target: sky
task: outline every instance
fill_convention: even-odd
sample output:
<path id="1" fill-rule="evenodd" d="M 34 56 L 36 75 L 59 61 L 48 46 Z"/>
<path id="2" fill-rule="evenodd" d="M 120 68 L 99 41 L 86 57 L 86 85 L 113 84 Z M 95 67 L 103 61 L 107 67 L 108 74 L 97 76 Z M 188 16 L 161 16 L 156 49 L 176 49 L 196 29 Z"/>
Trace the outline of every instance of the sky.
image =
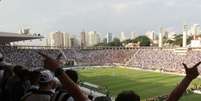
<path id="1" fill-rule="evenodd" d="M 183 23 L 192 24 L 201 24 L 201 0 L 2 0 L 0 3 L 0 31 L 13 32 L 17 32 L 21 28 L 30 28 L 32 32 L 40 33 L 46 36 L 50 32 L 59 31 L 72 33 L 78 35 L 82 31 L 97 31 L 102 33 L 111 32 L 115 34 L 122 32 L 127 32 L 125 33 L 134 32 L 142 34 L 147 31 L 154 31 L 158 32 L 160 27 L 162 26 L 171 31 L 181 32 Z"/>

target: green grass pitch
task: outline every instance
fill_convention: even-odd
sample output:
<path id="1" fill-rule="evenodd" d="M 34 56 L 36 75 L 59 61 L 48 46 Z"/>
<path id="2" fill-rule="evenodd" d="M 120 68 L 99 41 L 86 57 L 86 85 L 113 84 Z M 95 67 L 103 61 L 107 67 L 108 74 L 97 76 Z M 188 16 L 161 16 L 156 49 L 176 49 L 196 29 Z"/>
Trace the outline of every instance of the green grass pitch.
<path id="1" fill-rule="evenodd" d="M 133 90 L 142 97 L 140 98 L 142 99 L 149 98 L 155 96 L 163 95 L 165 94 L 169 94 L 176 85 L 181 81 L 183 77 L 181 76 L 167 74 L 161 73 L 151 72 L 138 70 L 134 70 L 121 68 L 97 68 L 95 69 L 85 69 L 79 70 L 80 78 L 80 79 L 103 87 L 107 87 L 109 88 L 112 95 L 115 96 L 120 92 L 123 90 Z M 189 94 L 182 97 L 181 101 L 200 101 L 201 99 L 201 95 L 191 94 Z M 200 83 L 201 81 L 201 80 L 197 80 L 192 82 L 196 82 Z"/>

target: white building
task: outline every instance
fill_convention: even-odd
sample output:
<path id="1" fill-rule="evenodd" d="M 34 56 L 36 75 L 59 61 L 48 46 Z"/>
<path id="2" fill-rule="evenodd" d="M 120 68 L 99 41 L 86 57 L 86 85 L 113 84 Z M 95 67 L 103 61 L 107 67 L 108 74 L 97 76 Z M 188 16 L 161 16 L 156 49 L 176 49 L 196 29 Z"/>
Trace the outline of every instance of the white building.
<path id="1" fill-rule="evenodd" d="M 187 47 L 201 47 L 201 41 L 199 40 L 191 40 L 191 44 Z"/>
<path id="2" fill-rule="evenodd" d="M 87 41 L 86 38 L 86 32 L 84 31 L 83 30 L 80 34 L 80 45 L 82 48 L 86 47 L 87 43 L 85 42 Z"/>
<path id="3" fill-rule="evenodd" d="M 200 26 L 199 24 L 194 24 L 193 26 L 192 24 L 190 31 L 189 32 L 191 36 L 192 34 L 193 38 L 191 41 L 191 44 L 187 46 L 190 47 L 201 47 L 201 41 L 198 36 L 200 33 L 201 35 Z"/>
<path id="4" fill-rule="evenodd" d="M 191 35 L 196 35 L 200 34 L 200 25 L 199 24 L 195 24 L 192 26 L 191 27 L 190 31 Z"/>
<path id="5" fill-rule="evenodd" d="M 125 34 L 126 33 L 122 32 L 120 34 L 120 40 L 121 42 L 125 40 L 126 40 Z"/>
<path id="6" fill-rule="evenodd" d="M 76 48 L 80 46 L 80 44 L 78 43 L 80 43 L 76 36 L 72 36 L 70 39 L 71 45 L 72 48 Z"/>
<path id="7" fill-rule="evenodd" d="M 131 32 L 131 39 L 135 39 L 137 36 L 138 35 L 134 32 Z"/>
<path id="8" fill-rule="evenodd" d="M 64 37 L 64 47 L 68 48 L 72 47 L 71 41 L 71 37 L 69 33 L 63 33 Z"/>
<path id="9" fill-rule="evenodd" d="M 112 42 L 112 38 L 113 39 L 112 33 L 108 32 L 107 33 L 107 43 Z"/>
<path id="10" fill-rule="evenodd" d="M 48 45 L 51 46 L 61 47 L 70 48 L 71 46 L 71 39 L 70 41 L 71 38 L 69 33 L 59 32 L 60 31 L 56 32 L 49 33 L 48 40 Z"/>
<path id="11" fill-rule="evenodd" d="M 144 34 L 149 38 L 149 39 L 153 41 L 154 39 L 155 41 L 155 32 L 153 31 L 149 31 Z"/>
<path id="12" fill-rule="evenodd" d="M 48 44 L 51 46 L 63 47 L 64 45 L 64 40 L 63 42 L 64 37 L 63 39 L 63 33 L 58 31 L 59 32 L 53 32 L 49 33 L 48 40 Z"/>
<path id="13" fill-rule="evenodd" d="M 99 34 L 95 31 L 91 31 L 87 33 L 86 36 L 86 42 L 87 46 L 93 46 L 99 43 L 100 42 L 100 38 Z"/>

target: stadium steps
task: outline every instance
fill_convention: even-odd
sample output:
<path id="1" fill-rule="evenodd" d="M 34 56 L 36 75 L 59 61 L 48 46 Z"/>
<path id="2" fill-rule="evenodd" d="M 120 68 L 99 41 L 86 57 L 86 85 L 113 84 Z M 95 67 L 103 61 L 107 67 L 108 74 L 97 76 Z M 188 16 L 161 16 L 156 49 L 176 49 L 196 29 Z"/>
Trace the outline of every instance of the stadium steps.
<path id="1" fill-rule="evenodd" d="M 141 49 L 139 49 L 128 59 L 130 60 L 126 61 L 125 66 L 127 66 L 131 63 L 129 62 L 133 62 L 132 61 L 135 57 L 136 53 L 137 55 L 140 50 Z"/>
<path id="2" fill-rule="evenodd" d="M 181 55 L 187 55 L 188 49 L 189 48 L 175 48 L 174 51 L 176 54 Z"/>

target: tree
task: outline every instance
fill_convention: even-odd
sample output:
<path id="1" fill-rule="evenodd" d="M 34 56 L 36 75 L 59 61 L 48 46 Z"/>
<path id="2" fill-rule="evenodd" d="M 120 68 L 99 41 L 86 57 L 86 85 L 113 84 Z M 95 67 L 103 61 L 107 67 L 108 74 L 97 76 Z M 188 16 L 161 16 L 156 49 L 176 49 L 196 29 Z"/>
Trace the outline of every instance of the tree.
<path id="1" fill-rule="evenodd" d="M 128 40 L 124 40 L 122 43 L 123 45 L 124 43 L 124 45 L 132 42 L 132 40 L 130 39 L 126 39 Z"/>
<path id="2" fill-rule="evenodd" d="M 163 44 L 167 43 L 169 41 L 167 36 L 164 36 L 163 39 Z"/>
<path id="3" fill-rule="evenodd" d="M 187 39 L 187 44 L 190 44 L 192 39 L 193 39 L 193 36 L 189 36 Z"/>
<path id="4" fill-rule="evenodd" d="M 107 44 L 107 38 L 104 38 L 102 42 L 102 43 Z"/>
<path id="5" fill-rule="evenodd" d="M 114 38 L 112 42 L 108 43 L 108 46 L 122 46 L 122 45 L 119 38 Z"/>
<path id="6" fill-rule="evenodd" d="M 95 45 L 94 46 L 94 47 L 101 46 L 107 46 L 107 39 L 105 37 L 102 42 L 98 43 Z"/>
<path id="7" fill-rule="evenodd" d="M 133 40 L 136 42 L 140 42 L 140 46 L 150 46 L 151 41 L 148 37 L 143 35 L 144 36 L 139 36 Z"/>
<path id="8" fill-rule="evenodd" d="M 107 46 L 107 43 L 101 42 L 103 43 L 99 43 L 95 45 L 94 46 L 94 47 L 101 46 Z"/>
<path id="9" fill-rule="evenodd" d="M 177 36 L 176 34 L 173 40 L 167 40 L 166 43 L 172 44 L 174 46 L 182 46 L 183 39 L 183 35 L 182 34 L 178 34 Z M 187 44 L 191 44 L 190 43 L 192 39 L 192 36 L 189 36 L 187 39 Z"/>
<path id="10" fill-rule="evenodd" d="M 118 38 L 114 38 L 112 42 L 107 43 L 107 39 L 106 38 L 102 40 L 104 41 L 95 45 L 94 46 L 94 47 L 101 46 L 122 46 L 122 44 Z"/>
<path id="11" fill-rule="evenodd" d="M 177 35 L 175 35 L 173 45 L 182 46 L 182 44 L 183 38 L 182 40 L 183 35 L 181 34 Z"/>
<path id="12" fill-rule="evenodd" d="M 174 40 L 168 39 L 166 42 L 166 43 L 171 44 L 175 43 L 174 42 Z"/>

